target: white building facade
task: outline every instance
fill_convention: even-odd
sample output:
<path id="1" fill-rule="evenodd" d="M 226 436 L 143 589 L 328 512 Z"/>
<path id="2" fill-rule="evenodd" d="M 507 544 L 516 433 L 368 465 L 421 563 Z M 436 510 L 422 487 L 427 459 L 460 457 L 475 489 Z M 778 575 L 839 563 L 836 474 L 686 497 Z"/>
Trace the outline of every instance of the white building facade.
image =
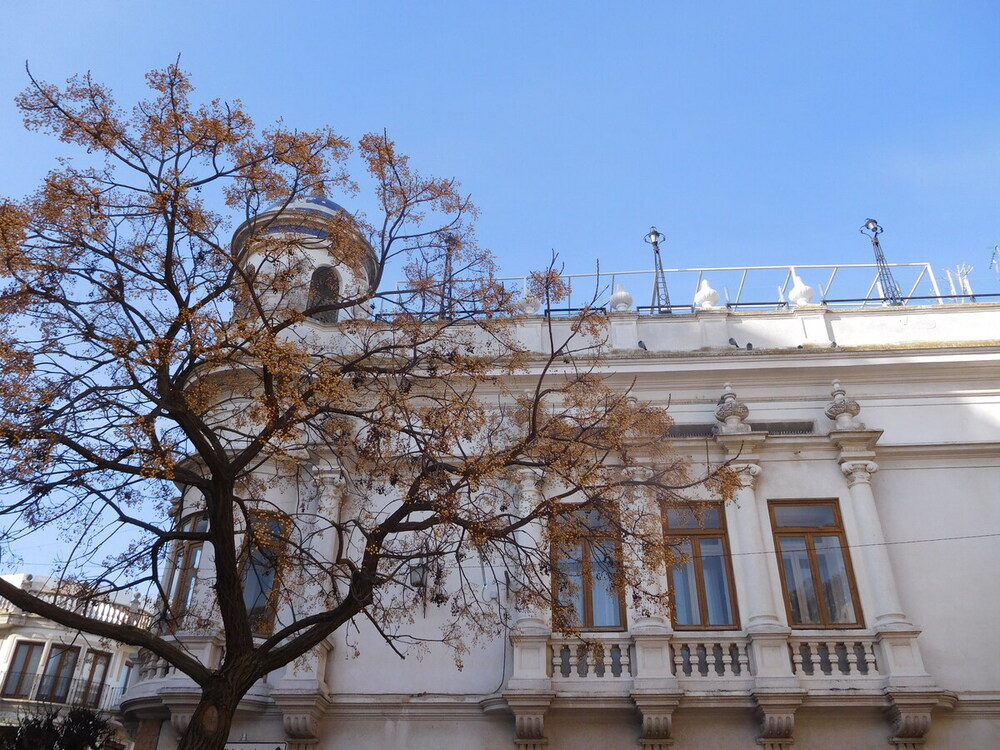
<path id="1" fill-rule="evenodd" d="M 79 707 L 93 711 L 117 725 L 116 741 L 105 749 L 130 747 L 131 743 L 124 728 L 117 721 L 118 709 L 125 687 L 130 679 L 136 656 L 134 648 L 71 630 L 44 618 L 23 611 L 0 599 L 0 731 L 7 737 L 12 736 L 21 718 Z M 83 608 L 71 597 L 59 592 L 56 582 L 44 578 L 37 580 L 30 574 L 16 574 L 4 578 L 41 598 L 110 623 L 148 627 L 151 619 L 143 610 L 138 595 L 131 603 L 93 602 Z"/>
<path id="2" fill-rule="evenodd" d="M 233 725 L 231 740 L 301 750 L 518 748 L 522 750 L 714 748 L 988 748 L 1000 746 L 1000 324 L 1000 303 L 921 300 L 898 306 L 813 304 L 795 273 L 788 303 L 771 310 L 720 307 L 706 276 L 688 313 L 633 310 L 624 287 L 610 299 L 604 375 L 642 400 L 668 406 L 675 421 L 676 449 L 697 464 L 731 461 L 741 469 L 742 484 L 734 501 L 721 506 L 706 498 L 700 522 L 679 512 L 663 520 L 687 561 L 663 575 L 674 601 L 672 617 L 644 617 L 630 609 L 630 594 L 584 582 L 584 634 L 571 638 L 552 632 L 546 612 L 513 612 L 513 631 L 466 656 L 461 672 L 446 651 L 432 646 L 423 658 L 401 660 L 365 627 L 338 632 L 308 658 L 266 677 L 247 695 Z M 174 748 L 199 696 L 189 680 L 155 659 L 140 666 L 122 705 L 140 750 Z M 543 352 L 546 326 L 568 326 L 570 322 L 529 308 L 516 325 L 524 347 Z M 222 638 L 177 632 L 207 664 L 221 657 Z M 433 633 L 435 607 L 428 607 L 423 624 Z M 494 595 L 513 609 L 512 599 L 502 586 Z M 179 567 L 188 571 L 198 563 L 185 553 Z M 294 513 L 297 494 L 289 487 L 289 513 Z M 531 480 L 522 492 L 545 492 Z M 330 494 L 346 491 L 331 480 Z"/>

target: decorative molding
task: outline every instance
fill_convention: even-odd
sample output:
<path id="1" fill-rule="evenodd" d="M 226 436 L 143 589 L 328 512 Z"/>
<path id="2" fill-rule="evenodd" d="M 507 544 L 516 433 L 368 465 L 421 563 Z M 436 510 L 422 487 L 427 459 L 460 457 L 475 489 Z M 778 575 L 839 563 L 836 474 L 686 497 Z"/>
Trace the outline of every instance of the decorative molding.
<path id="1" fill-rule="evenodd" d="M 886 713 L 892 725 L 893 735 L 889 742 L 899 750 L 916 750 L 924 743 L 931 724 L 931 712 L 938 704 L 941 691 L 907 693 L 892 691 L 887 691 L 892 702 Z"/>
<path id="2" fill-rule="evenodd" d="M 739 433 L 747 433 L 751 431 L 750 425 L 744 422 L 750 413 L 748 406 L 738 398 L 730 383 L 725 383 L 723 394 L 715 411 L 715 419 L 721 423 L 719 430 L 724 433 L 734 434 Z"/>
<path id="3" fill-rule="evenodd" d="M 760 726 L 760 734 L 756 742 L 766 750 L 783 750 L 794 744 L 794 718 L 796 709 L 801 705 L 805 691 L 784 691 L 772 693 L 755 693 L 756 708 L 755 712 Z"/>
<path id="4" fill-rule="evenodd" d="M 742 489 L 755 490 L 756 481 L 762 472 L 761 465 L 754 463 L 742 463 L 740 464 L 734 464 L 730 467 L 738 474 Z"/>
<path id="5" fill-rule="evenodd" d="M 549 742 L 544 733 L 544 716 L 553 698 L 552 694 L 517 695 L 512 693 L 505 696 L 515 718 L 515 746 L 520 750 L 546 750 Z"/>
<path id="6" fill-rule="evenodd" d="M 672 715 L 680 700 L 680 692 L 672 695 L 667 694 L 649 695 L 633 694 L 633 699 L 641 715 L 642 723 L 639 745 L 645 750 L 667 750 L 673 745 L 672 732 Z"/>
<path id="7" fill-rule="evenodd" d="M 831 395 L 833 399 L 827 406 L 824 412 L 827 417 L 836 423 L 835 429 L 842 430 L 856 430 L 863 429 L 863 424 L 856 419 L 862 408 L 856 400 L 847 398 L 846 393 L 839 380 L 834 380 Z"/>
<path id="8" fill-rule="evenodd" d="M 852 487 L 858 484 L 869 484 L 874 473 L 878 471 L 879 467 L 877 463 L 873 461 L 846 461 L 841 464 L 841 469 L 848 480 L 848 486 Z"/>

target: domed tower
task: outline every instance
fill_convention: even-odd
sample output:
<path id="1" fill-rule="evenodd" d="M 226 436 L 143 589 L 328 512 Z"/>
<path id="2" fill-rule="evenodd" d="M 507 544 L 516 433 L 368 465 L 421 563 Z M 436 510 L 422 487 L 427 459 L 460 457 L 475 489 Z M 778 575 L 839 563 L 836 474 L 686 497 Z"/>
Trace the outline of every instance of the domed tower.
<path id="1" fill-rule="evenodd" d="M 307 317 L 318 323 L 335 323 L 346 318 L 369 317 L 371 310 L 369 303 L 359 303 L 343 309 L 315 310 L 342 300 L 362 300 L 374 291 L 377 257 L 371 246 L 362 235 L 349 212 L 330 199 L 320 195 L 303 195 L 290 200 L 282 200 L 242 223 L 234 232 L 231 249 L 247 271 L 261 300 L 272 310 L 283 308 L 307 312 Z"/>

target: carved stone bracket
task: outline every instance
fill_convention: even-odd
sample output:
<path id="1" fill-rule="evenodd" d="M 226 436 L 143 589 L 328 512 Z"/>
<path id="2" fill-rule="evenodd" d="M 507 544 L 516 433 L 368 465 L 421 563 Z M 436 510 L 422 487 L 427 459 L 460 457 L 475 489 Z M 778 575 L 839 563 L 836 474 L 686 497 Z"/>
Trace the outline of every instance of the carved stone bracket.
<path id="1" fill-rule="evenodd" d="M 274 701 L 282 711 L 283 725 L 288 742 L 288 750 L 312 750 L 317 747 L 320 740 L 320 724 L 327 702 L 325 698 L 314 694 L 294 693 L 287 694 L 271 693 Z"/>
<path id="2" fill-rule="evenodd" d="M 646 696 L 633 694 L 633 699 L 641 714 L 642 720 L 642 729 L 638 744 L 645 750 L 666 750 L 673 745 L 672 732 L 672 714 L 679 702 L 680 694 L 675 695 L 666 695 Z"/>
<path id="3" fill-rule="evenodd" d="M 761 733 L 756 742 L 766 750 L 783 750 L 793 745 L 794 715 L 804 696 L 805 692 L 794 692 L 770 693 L 755 693 L 754 697 L 757 703 L 756 711 Z"/>
<path id="4" fill-rule="evenodd" d="M 175 733 L 178 740 L 180 740 L 187 730 L 193 715 L 193 711 L 172 711 L 170 715 L 170 720 L 171 726 Z"/>
<path id="5" fill-rule="evenodd" d="M 546 750 L 549 742 L 544 733 L 544 716 L 553 698 L 553 694 L 517 695 L 507 694 L 506 699 L 515 716 L 515 746 L 520 750 Z"/>
<path id="6" fill-rule="evenodd" d="M 938 694 L 925 692 L 917 693 L 906 693 L 890 691 L 889 695 L 892 703 L 886 713 L 892 725 L 893 735 L 889 741 L 898 750 L 916 750 L 925 743 L 931 722 L 931 711 L 938 703 Z"/>

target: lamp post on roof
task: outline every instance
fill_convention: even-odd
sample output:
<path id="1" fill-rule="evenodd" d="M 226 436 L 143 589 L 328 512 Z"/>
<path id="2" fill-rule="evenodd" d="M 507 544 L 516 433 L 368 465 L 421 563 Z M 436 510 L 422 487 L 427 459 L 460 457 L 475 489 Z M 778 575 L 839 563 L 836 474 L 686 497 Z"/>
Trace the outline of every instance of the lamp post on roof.
<path id="1" fill-rule="evenodd" d="M 878 270 L 878 283 L 881 288 L 883 300 L 890 305 L 898 306 L 903 304 L 903 298 L 898 286 L 894 280 L 880 244 L 878 237 L 884 230 L 875 219 L 868 218 L 860 229 L 861 233 L 869 237 L 872 243 Z"/>
<path id="2" fill-rule="evenodd" d="M 659 314 L 671 314 L 671 305 L 667 288 L 659 245 L 666 237 L 653 226 L 644 237 L 644 241 L 652 245 L 654 250 L 655 277 L 651 307 Z"/>

